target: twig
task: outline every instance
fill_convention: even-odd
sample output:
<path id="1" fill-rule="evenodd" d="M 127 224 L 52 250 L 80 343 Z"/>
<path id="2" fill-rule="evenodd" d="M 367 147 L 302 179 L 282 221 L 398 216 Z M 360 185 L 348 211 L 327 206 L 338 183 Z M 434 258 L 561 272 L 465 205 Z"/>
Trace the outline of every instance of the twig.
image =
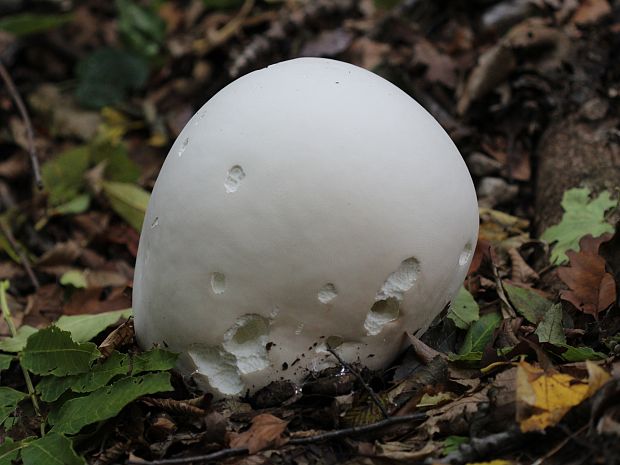
<path id="1" fill-rule="evenodd" d="M 290 439 L 285 445 L 303 445 L 321 442 L 351 436 L 373 432 L 387 427 L 402 423 L 425 420 L 428 417 L 423 413 L 414 413 L 414 414 L 392 417 L 367 425 L 348 428 L 327 432 L 311 436 Z M 244 455 L 248 454 L 248 448 L 231 448 L 222 450 L 210 454 L 188 457 L 150 461 L 141 461 L 131 460 L 124 463 L 127 465 L 179 465 L 213 461 L 230 457 Z"/>
<path id="2" fill-rule="evenodd" d="M 246 455 L 248 454 L 248 448 L 229 448 L 208 454 L 189 457 L 155 460 L 156 461 L 130 460 L 125 462 L 126 465 L 172 465 L 193 464 L 203 462 L 210 462 L 231 457 Z"/>
<path id="3" fill-rule="evenodd" d="M 28 140 L 28 150 L 34 176 L 35 183 L 39 189 L 43 189 L 43 184 L 36 150 L 33 127 L 26 108 L 22 99 L 7 69 L 0 59 L 0 76 L 4 82 L 17 108 L 24 123 Z"/>
<path id="4" fill-rule="evenodd" d="M 298 438 L 294 438 L 288 441 L 287 445 L 302 445 L 345 437 L 373 432 L 387 427 L 406 422 L 421 421 L 425 420 L 428 416 L 424 413 L 419 412 L 411 414 L 390 417 L 380 421 L 366 425 L 353 427 L 327 432 L 313 436 Z"/>
<path id="5" fill-rule="evenodd" d="M 203 55 L 220 45 L 224 43 L 239 30 L 243 23 L 243 22 L 252 10 L 254 6 L 254 0 L 245 0 L 237 14 L 227 23 L 221 28 L 214 32 L 211 36 L 204 39 L 199 39 L 194 43 L 194 47 L 198 53 L 203 54 Z"/>
<path id="6" fill-rule="evenodd" d="M 469 443 L 461 445 L 458 451 L 449 454 L 445 457 L 441 459 L 428 459 L 424 464 L 442 464 L 459 465 L 478 460 L 492 453 L 496 454 L 500 452 L 518 448 L 530 435 L 521 432 L 518 428 L 512 428 L 507 431 L 491 435 L 481 438 L 474 438 Z"/>
<path id="7" fill-rule="evenodd" d="M 36 289 L 40 289 L 40 284 L 36 276 L 33 271 L 29 261 L 27 257 L 18 244 L 14 237 L 10 228 L 6 225 L 4 221 L 0 220 L 0 229 L 6 238 L 12 248 L 14 249 L 18 256 L 21 264 L 25 270 L 28 275 L 31 282 Z"/>
<path id="8" fill-rule="evenodd" d="M 582 433 L 587 429 L 589 425 L 587 423 L 575 432 L 570 434 L 549 451 L 545 455 L 534 461 L 531 465 L 541 465 L 548 459 L 554 455 L 558 452 L 577 436 Z"/>
<path id="9" fill-rule="evenodd" d="M 12 337 L 16 337 L 17 331 L 13 322 L 6 296 L 6 292 L 9 287 L 9 281 L 5 280 L 0 283 L 0 305 L 3 316 L 11 333 Z M 26 384 L 34 409 L 38 417 L 42 419 L 40 407 L 31 378 L 26 368 L 25 368 L 20 364 Z M 41 424 L 41 432 L 42 436 L 45 435 L 45 429 L 43 421 Z"/>
<path id="10" fill-rule="evenodd" d="M 378 397 L 371 387 L 366 383 L 361 375 L 358 371 L 354 369 L 337 354 L 334 349 L 327 345 L 327 349 L 338 361 L 345 369 L 351 373 L 357 378 L 371 398 L 372 400 L 377 406 L 381 412 L 384 418 L 389 418 L 389 415 L 382 401 Z"/>

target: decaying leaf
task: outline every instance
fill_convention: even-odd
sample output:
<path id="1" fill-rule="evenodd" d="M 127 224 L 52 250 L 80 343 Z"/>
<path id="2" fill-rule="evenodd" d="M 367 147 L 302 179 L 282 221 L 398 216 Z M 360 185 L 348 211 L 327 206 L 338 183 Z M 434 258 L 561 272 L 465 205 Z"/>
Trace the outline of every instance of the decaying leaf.
<path id="1" fill-rule="evenodd" d="M 571 303 L 574 307 L 583 312 L 592 315 L 596 318 L 600 312 L 605 310 L 616 301 L 616 286 L 613 275 L 607 272 L 605 259 L 598 254 L 599 245 L 608 238 L 604 236 L 594 240 L 590 234 L 582 238 L 580 242 L 581 252 L 567 251 L 571 266 L 558 268 L 559 278 L 566 283 L 570 289 L 560 293 L 562 299 Z"/>
<path id="2" fill-rule="evenodd" d="M 515 286 L 507 283 L 503 283 L 503 287 L 507 294 L 510 301 L 518 313 L 527 319 L 530 323 L 538 324 L 544 317 L 548 310 L 553 303 L 538 294 L 538 293 L 531 289 Z"/>
<path id="3" fill-rule="evenodd" d="M 565 338 L 562 322 L 563 317 L 561 305 L 556 304 L 549 307 L 536 329 L 535 334 L 538 336 L 539 342 L 546 342 L 557 345 L 564 344 L 566 343 L 566 336 Z"/>
<path id="4" fill-rule="evenodd" d="M 574 188 L 564 192 L 562 206 L 565 212 L 560 223 L 550 227 L 542 234 L 541 239 L 551 243 L 555 242 L 551 256 L 552 263 L 561 264 L 568 262 L 567 250 L 580 251 L 579 240 L 587 234 L 598 237 L 606 233 L 613 233 L 613 227 L 605 221 L 605 212 L 617 206 L 618 202 L 612 199 L 608 191 L 601 192 L 598 197 L 590 200 L 590 190 L 586 188 Z"/>
<path id="5" fill-rule="evenodd" d="M 560 373 L 554 370 L 547 371 L 526 362 L 519 362 L 517 373 L 517 419 L 523 432 L 534 431 L 541 431 L 558 423 L 569 410 L 593 394 L 610 379 L 610 375 L 595 363 L 587 361 L 588 380 L 581 380 L 567 374 Z"/>
<path id="6" fill-rule="evenodd" d="M 104 341 L 100 344 L 98 348 L 101 353 L 102 358 L 106 358 L 111 355 L 114 350 L 131 342 L 135 336 L 133 319 L 129 319 L 109 334 Z"/>
<path id="7" fill-rule="evenodd" d="M 241 433 L 231 433 L 229 444 L 231 448 L 240 447 L 247 447 L 250 455 L 269 447 L 278 447 L 286 444 L 287 440 L 283 435 L 289 422 L 266 413 L 255 416 L 252 420 L 252 425 L 248 431 Z"/>

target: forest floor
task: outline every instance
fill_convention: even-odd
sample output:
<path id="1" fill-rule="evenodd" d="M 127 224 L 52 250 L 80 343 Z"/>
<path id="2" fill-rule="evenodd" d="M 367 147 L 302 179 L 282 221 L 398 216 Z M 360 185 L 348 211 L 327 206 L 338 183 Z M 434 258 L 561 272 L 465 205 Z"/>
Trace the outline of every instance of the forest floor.
<path id="1" fill-rule="evenodd" d="M 570 113 L 590 128 L 605 127 L 604 149 L 613 151 L 618 169 L 618 113 L 620 94 L 620 4 L 605 0 L 362 0 L 262 1 L 258 0 L 98 1 L 19 0 L 0 3 L 0 280 L 0 307 L 0 464 L 187 464 L 191 463 L 270 464 L 620 464 L 620 321 L 620 236 L 617 225 L 620 179 L 585 185 L 567 178 L 564 169 L 543 173 L 541 142 L 556 120 Z M 281 382 L 242 398 L 216 401 L 173 371 L 175 355 L 158 348 L 143 353 L 136 347 L 130 315 L 132 283 L 140 232 L 148 198 L 168 150 L 190 117 L 213 95 L 237 77 L 268 64 L 299 56 L 320 56 L 346 61 L 376 72 L 415 98 L 437 119 L 458 146 L 475 181 L 480 207 L 480 235 L 463 289 L 421 339 L 410 336 L 411 346 L 383 372 L 372 372 L 355 364 L 312 376 L 300 389 Z M 563 185 L 560 199 L 540 195 L 542 186 Z"/>

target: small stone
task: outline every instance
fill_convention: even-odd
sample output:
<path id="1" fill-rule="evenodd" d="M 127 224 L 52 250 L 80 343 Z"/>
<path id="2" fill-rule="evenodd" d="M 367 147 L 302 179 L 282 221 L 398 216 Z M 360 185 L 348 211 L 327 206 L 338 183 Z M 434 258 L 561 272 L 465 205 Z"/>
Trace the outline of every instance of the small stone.
<path id="1" fill-rule="evenodd" d="M 467 165 L 471 173 L 476 176 L 481 177 L 487 176 L 498 173 L 502 167 L 502 164 L 498 161 L 480 152 L 473 152 L 467 159 Z"/>
<path id="2" fill-rule="evenodd" d="M 584 103 L 581 109 L 581 115 L 586 119 L 590 121 L 597 121 L 605 117 L 607 113 L 609 108 L 609 104 L 606 100 L 596 97 L 594 97 Z"/>
<path id="3" fill-rule="evenodd" d="M 479 203 L 480 207 L 493 208 L 498 205 L 510 202 L 515 199 L 518 194 L 518 186 L 509 184 L 508 182 L 501 178 L 495 177 L 487 177 L 482 179 L 478 187 L 477 191 L 479 199 Z"/>

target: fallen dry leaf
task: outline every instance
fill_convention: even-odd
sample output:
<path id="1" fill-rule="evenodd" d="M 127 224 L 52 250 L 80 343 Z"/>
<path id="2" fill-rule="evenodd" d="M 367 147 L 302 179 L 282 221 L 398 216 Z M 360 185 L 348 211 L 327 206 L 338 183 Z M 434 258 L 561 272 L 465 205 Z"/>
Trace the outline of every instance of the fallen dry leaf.
<path id="1" fill-rule="evenodd" d="M 573 16 L 572 21 L 575 25 L 582 26 L 593 25 L 599 22 L 610 14 L 612 10 L 607 0 L 583 0 Z"/>
<path id="2" fill-rule="evenodd" d="M 109 334 L 106 338 L 98 347 L 98 348 L 101 353 L 101 358 L 104 359 L 108 358 L 112 353 L 116 349 L 132 342 L 135 335 L 133 319 L 129 319 Z"/>
<path id="3" fill-rule="evenodd" d="M 529 266 L 515 247 L 508 250 L 511 261 L 511 277 L 513 282 L 526 284 L 534 282 L 540 279 L 538 273 Z"/>
<path id="4" fill-rule="evenodd" d="M 558 423 L 569 410 L 593 394 L 610 379 L 610 375 L 593 362 L 587 361 L 588 380 L 581 380 L 567 374 L 560 373 L 554 370 L 545 370 L 525 362 L 518 363 L 516 382 L 517 412 L 517 419 L 523 432 L 536 431 L 541 431 Z"/>
<path id="5" fill-rule="evenodd" d="M 252 423 L 250 429 L 242 433 L 231 433 L 229 444 L 230 448 L 241 448 L 246 447 L 250 455 L 254 454 L 259 451 L 271 447 L 278 447 L 284 445 L 289 440 L 282 435 L 286 429 L 288 422 L 269 414 L 259 414 L 252 419 Z"/>
<path id="6" fill-rule="evenodd" d="M 455 87 L 457 82 L 456 65 L 451 57 L 442 53 L 430 42 L 424 39 L 419 39 L 414 48 L 414 64 L 420 64 L 426 67 L 425 75 L 427 80 L 431 82 L 439 82 L 451 88 Z"/>
<path id="7" fill-rule="evenodd" d="M 616 301 L 616 287 L 613 275 L 606 272 L 606 261 L 597 253 L 601 243 L 607 240 L 609 236 L 605 235 L 595 239 L 589 234 L 580 240 L 581 252 L 567 251 L 571 266 L 558 268 L 558 276 L 571 289 L 560 293 L 562 299 L 569 302 L 582 312 L 592 315 L 596 318 L 600 312 L 605 310 Z"/>
<path id="8" fill-rule="evenodd" d="M 489 402 L 488 394 L 489 385 L 480 391 L 467 395 L 448 404 L 431 410 L 427 412 L 429 418 L 420 426 L 430 437 L 436 433 L 447 434 L 462 434 L 469 430 L 470 422 L 473 416 L 478 411 L 480 404 L 485 404 Z"/>

